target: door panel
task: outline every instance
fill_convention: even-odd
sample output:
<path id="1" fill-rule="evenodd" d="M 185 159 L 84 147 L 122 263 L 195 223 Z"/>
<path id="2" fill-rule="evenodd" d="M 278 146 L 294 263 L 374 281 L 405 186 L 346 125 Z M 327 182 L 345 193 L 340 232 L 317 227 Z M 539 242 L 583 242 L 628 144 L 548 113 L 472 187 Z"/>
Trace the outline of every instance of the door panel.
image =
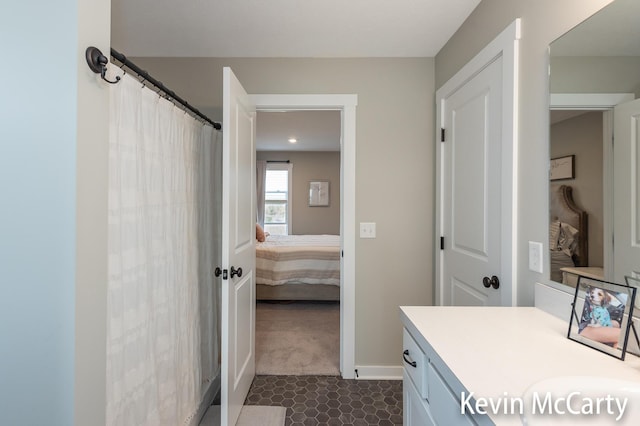
<path id="1" fill-rule="evenodd" d="M 499 275 L 501 270 L 501 190 L 501 166 L 502 58 L 498 58 L 445 99 L 443 104 L 444 126 L 448 135 L 442 147 L 443 165 L 442 175 L 443 189 L 443 233 L 450 241 L 450 245 L 443 253 L 442 293 L 444 305 L 501 305 L 501 289 L 485 288 L 482 283 L 485 276 Z"/>
<path id="2" fill-rule="evenodd" d="M 252 288 L 253 277 L 249 276 L 245 277 L 243 273 L 243 279 L 234 284 L 235 299 L 236 303 L 234 321 L 236 326 L 234 339 L 235 345 L 233 353 L 234 379 L 234 387 L 237 387 L 243 379 L 245 373 L 250 373 L 251 363 L 254 356 L 253 345 L 253 333 L 246 331 L 252 329 L 254 321 L 252 308 L 250 309 L 252 303 L 256 303 L 252 300 Z"/>
<path id="3" fill-rule="evenodd" d="M 255 109 L 242 86 L 229 68 L 223 69 L 223 177 L 222 268 L 226 270 L 227 278 L 222 280 L 221 349 L 221 426 L 235 425 L 241 409 L 255 374 L 255 223 L 256 212 L 255 169 Z M 242 268 L 242 273 L 236 275 L 231 271 Z"/>
<path id="4" fill-rule="evenodd" d="M 614 132 L 615 136 L 614 151 L 614 212 L 614 282 L 625 283 L 624 276 L 630 276 L 640 279 L 640 99 L 615 106 L 614 112 Z"/>
<path id="5" fill-rule="evenodd" d="M 485 90 L 468 99 L 464 98 L 468 92 L 472 92 L 473 88 L 465 87 L 456 96 L 451 98 L 451 127 L 453 131 L 451 142 L 452 155 L 453 159 L 452 166 L 452 195 L 453 199 L 452 211 L 454 215 L 452 225 L 452 249 L 482 259 L 487 259 L 487 204 L 485 187 L 487 178 L 486 162 L 487 144 L 487 121 L 489 114 L 489 93 Z"/>
<path id="6" fill-rule="evenodd" d="M 451 288 L 452 286 L 451 295 L 451 306 L 488 306 L 488 296 L 485 294 L 476 290 L 476 286 L 465 283 L 455 279 L 452 279 Z"/>

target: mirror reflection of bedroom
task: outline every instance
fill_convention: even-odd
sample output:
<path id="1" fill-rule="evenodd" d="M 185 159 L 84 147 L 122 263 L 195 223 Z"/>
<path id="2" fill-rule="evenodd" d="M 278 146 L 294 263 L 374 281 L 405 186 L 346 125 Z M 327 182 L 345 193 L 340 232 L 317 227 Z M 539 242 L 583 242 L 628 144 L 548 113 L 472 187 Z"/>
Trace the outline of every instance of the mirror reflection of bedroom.
<path id="1" fill-rule="evenodd" d="M 256 375 L 339 375 L 340 333 L 340 165 L 341 111 L 258 111 L 256 123 L 257 204 L 256 249 Z"/>
<path id="2" fill-rule="evenodd" d="M 637 138 L 638 132 L 637 117 L 640 112 L 640 5 L 637 0 L 615 0 L 597 13 L 552 42 L 549 49 L 550 135 L 550 277 L 552 281 L 574 286 L 578 275 L 619 283 L 625 283 L 625 276 L 639 277 L 638 261 L 640 254 L 635 224 L 640 216 L 638 205 L 638 175 Z M 566 224 L 558 229 L 558 222 Z"/>
<path id="3" fill-rule="evenodd" d="M 551 280 L 575 287 L 578 275 L 583 275 L 603 279 L 603 158 L 603 111 L 583 111 L 555 110 L 551 112 L 550 152 L 551 164 L 550 185 L 550 225 L 549 236 Z"/>

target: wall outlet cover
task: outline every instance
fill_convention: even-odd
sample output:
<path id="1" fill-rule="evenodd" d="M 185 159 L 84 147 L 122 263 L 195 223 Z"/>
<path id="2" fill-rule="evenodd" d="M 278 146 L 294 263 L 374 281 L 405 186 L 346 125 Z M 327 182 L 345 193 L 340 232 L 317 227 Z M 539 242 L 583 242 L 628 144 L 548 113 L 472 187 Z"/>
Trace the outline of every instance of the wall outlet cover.
<path id="1" fill-rule="evenodd" d="M 543 271 L 542 263 L 543 255 L 543 243 L 537 242 L 529 241 L 529 269 L 535 272 L 542 273 Z"/>

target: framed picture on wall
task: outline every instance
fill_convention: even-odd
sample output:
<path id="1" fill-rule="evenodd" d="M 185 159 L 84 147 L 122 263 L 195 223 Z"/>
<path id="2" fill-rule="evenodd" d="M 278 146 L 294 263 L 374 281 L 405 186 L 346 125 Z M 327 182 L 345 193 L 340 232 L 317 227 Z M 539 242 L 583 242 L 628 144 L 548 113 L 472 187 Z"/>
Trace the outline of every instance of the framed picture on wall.
<path id="1" fill-rule="evenodd" d="M 329 206 L 329 181 L 311 181 L 309 184 L 309 206 L 312 207 L 321 206 Z"/>
<path id="2" fill-rule="evenodd" d="M 618 284 L 580 276 L 576 288 L 569 325 L 568 338 L 620 359 L 624 361 L 631 324 L 637 288 Z"/>
<path id="3" fill-rule="evenodd" d="M 550 160 L 550 180 L 575 179 L 574 170 L 575 155 L 570 155 L 568 156 L 558 157 Z"/>

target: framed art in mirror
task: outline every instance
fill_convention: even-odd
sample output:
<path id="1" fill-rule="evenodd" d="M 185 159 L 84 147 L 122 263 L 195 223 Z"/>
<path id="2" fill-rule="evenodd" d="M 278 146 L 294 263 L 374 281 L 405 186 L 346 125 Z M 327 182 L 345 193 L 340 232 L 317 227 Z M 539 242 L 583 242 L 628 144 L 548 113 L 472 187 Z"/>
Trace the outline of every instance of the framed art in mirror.
<path id="1" fill-rule="evenodd" d="M 550 159 L 550 180 L 575 179 L 574 170 L 575 155 L 566 156 L 555 158 Z"/>
<path id="2" fill-rule="evenodd" d="M 630 330 L 633 323 L 632 318 L 635 301 L 636 291 L 635 287 L 613 283 L 581 276 L 576 287 L 569 324 L 568 338 L 575 341 L 610 355 L 621 360 L 625 358 Z"/>

